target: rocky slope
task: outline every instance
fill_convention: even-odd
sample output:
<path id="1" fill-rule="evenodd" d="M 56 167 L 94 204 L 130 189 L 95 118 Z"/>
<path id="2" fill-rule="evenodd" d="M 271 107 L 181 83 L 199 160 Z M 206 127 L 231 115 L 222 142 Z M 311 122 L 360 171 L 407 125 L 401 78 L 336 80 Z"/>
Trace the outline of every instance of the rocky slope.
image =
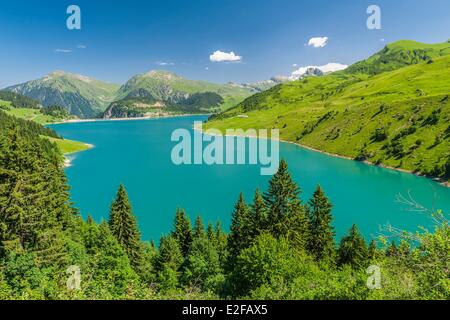
<path id="1" fill-rule="evenodd" d="M 94 117 L 105 110 L 108 105 L 115 99 L 115 95 L 119 86 L 101 81 L 88 77 L 76 74 L 67 73 L 62 71 L 55 71 L 40 79 L 30 81 L 6 88 L 5 90 L 21 94 L 38 101 L 44 106 L 56 105 L 64 107 L 70 114 L 83 118 L 87 118 Z"/>

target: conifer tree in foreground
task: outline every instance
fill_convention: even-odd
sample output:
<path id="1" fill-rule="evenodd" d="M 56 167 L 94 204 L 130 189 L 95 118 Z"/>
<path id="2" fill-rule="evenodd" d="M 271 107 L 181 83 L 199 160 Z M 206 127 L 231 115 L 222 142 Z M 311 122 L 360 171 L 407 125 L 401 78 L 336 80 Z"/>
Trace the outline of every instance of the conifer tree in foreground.
<path id="1" fill-rule="evenodd" d="M 293 180 L 288 170 L 287 163 L 281 159 L 278 171 L 272 178 L 269 183 L 268 191 L 264 193 L 263 197 L 267 208 L 267 219 L 268 229 L 275 238 L 279 238 L 281 236 L 285 236 L 298 247 L 304 247 L 308 237 L 308 221 L 305 209 L 299 198 L 300 191 L 297 185 Z"/>
<path id="2" fill-rule="evenodd" d="M 186 256 L 188 252 L 193 239 L 193 233 L 190 220 L 183 209 L 178 209 L 176 215 L 174 225 L 174 230 L 171 235 L 178 241 L 180 248 L 184 256 Z"/>
<path id="3" fill-rule="evenodd" d="M 140 264 L 141 254 L 140 234 L 138 228 L 136 220 L 132 212 L 132 208 L 126 191 L 123 185 L 120 186 L 115 199 L 111 206 L 109 221 L 109 226 L 113 235 L 124 249 L 128 256 L 133 266 L 136 267 Z"/>
<path id="4" fill-rule="evenodd" d="M 392 241 L 390 245 L 387 249 L 386 251 L 386 255 L 392 257 L 397 255 L 398 251 L 395 241 Z"/>
<path id="5" fill-rule="evenodd" d="M 367 261 L 368 257 L 368 252 L 366 244 L 364 239 L 360 233 L 356 225 L 354 224 L 349 231 L 348 235 L 342 238 L 338 252 L 338 265 L 348 264 L 357 269 L 363 267 Z"/>
<path id="6" fill-rule="evenodd" d="M 215 242 L 217 253 L 218 251 L 220 261 L 222 266 L 224 266 L 225 265 L 228 258 L 227 243 L 227 235 L 224 231 L 223 233 L 222 227 L 220 222 L 217 222 L 215 228 Z"/>
<path id="7" fill-rule="evenodd" d="M 245 233 L 245 229 L 246 217 L 248 213 L 249 208 L 245 202 L 244 197 L 241 192 L 239 198 L 235 206 L 234 211 L 232 215 L 232 220 L 230 228 L 230 232 L 228 238 L 228 245 L 229 257 L 232 259 L 236 259 L 240 251 L 245 248 L 246 244 Z M 232 264 L 232 262 L 229 263 Z"/>
<path id="8" fill-rule="evenodd" d="M 211 243 L 215 244 L 216 242 L 216 236 L 214 228 L 211 222 L 209 222 L 207 227 L 207 231 L 206 232 L 207 238 Z"/>
<path id="9" fill-rule="evenodd" d="M 72 211 L 69 206 L 69 199 L 64 173 L 60 165 L 60 156 L 57 149 L 46 141 L 32 134 L 28 135 L 14 125 L 0 136 L 0 256 L 8 252 L 19 252 L 24 249 L 33 251 L 36 256 L 37 263 L 41 265 L 65 264 L 64 241 L 61 233 L 72 223 Z"/>
<path id="10" fill-rule="evenodd" d="M 369 259 L 374 260 L 377 256 L 377 249 L 375 240 L 372 240 L 369 245 L 368 250 L 368 255 Z"/>
<path id="11" fill-rule="evenodd" d="M 325 194 L 320 186 L 318 186 L 312 198 L 309 202 L 308 210 L 309 212 L 309 228 L 310 226 L 309 238 L 307 246 L 308 250 L 316 260 L 321 260 L 325 258 L 333 258 L 335 250 L 334 235 L 335 235 L 334 228 L 331 224 L 332 220 L 332 216 L 331 212 L 332 206 Z"/>
<path id="12" fill-rule="evenodd" d="M 263 197 L 258 188 L 254 196 L 253 203 L 250 209 L 251 214 L 250 229 L 250 235 L 252 240 L 265 231 L 267 231 L 268 226 L 267 223 L 267 212 Z"/>
<path id="13" fill-rule="evenodd" d="M 163 289 L 171 289 L 175 288 L 178 284 L 180 274 L 180 270 L 184 259 L 178 243 L 175 238 L 168 236 L 170 237 L 161 237 L 160 242 L 159 251 L 155 260 L 155 269 L 157 273 L 157 277 L 160 285 Z"/>
<path id="14" fill-rule="evenodd" d="M 194 239 L 197 238 L 202 238 L 206 237 L 205 228 L 202 219 L 200 215 L 198 215 L 195 221 L 194 229 L 193 231 L 193 235 Z"/>

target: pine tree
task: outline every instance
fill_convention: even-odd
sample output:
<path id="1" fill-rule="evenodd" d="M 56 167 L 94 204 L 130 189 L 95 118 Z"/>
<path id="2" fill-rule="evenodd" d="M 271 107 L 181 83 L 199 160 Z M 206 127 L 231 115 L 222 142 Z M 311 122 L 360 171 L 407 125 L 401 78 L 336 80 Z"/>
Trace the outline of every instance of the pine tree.
<path id="1" fill-rule="evenodd" d="M 377 248 L 375 240 L 372 240 L 369 245 L 368 252 L 368 256 L 370 260 L 372 260 L 376 259 L 377 255 Z"/>
<path id="2" fill-rule="evenodd" d="M 195 224 L 193 232 L 194 238 L 201 238 L 206 237 L 205 228 L 203 224 L 202 219 L 200 215 L 198 215 L 195 221 Z"/>
<path id="3" fill-rule="evenodd" d="M 265 231 L 267 231 L 268 226 L 267 225 L 267 212 L 265 203 L 263 198 L 258 188 L 254 194 L 253 204 L 250 211 L 251 213 L 251 221 L 249 221 L 250 227 L 250 235 L 252 240 Z"/>
<path id="4" fill-rule="evenodd" d="M 184 259 L 178 243 L 173 237 L 161 237 L 160 242 L 159 251 L 155 259 L 154 266 L 157 273 L 157 277 L 160 285 L 162 289 L 173 289 L 179 284 L 180 269 L 183 263 Z"/>
<path id="5" fill-rule="evenodd" d="M 222 242 L 226 243 L 227 241 L 227 235 L 223 232 L 221 223 L 219 222 L 217 222 L 215 228 L 215 237 L 216 239 L 219 243 Z"/>
<path id="6" fill-rule="evenodd" d="M 214 245 L 216 244 L 216 236 L 214 228 L 211 222 L 209 222 L 207 228 L 207 232 L 206 232 L 208 240 Z"/>
<path id="7" fill-rule="evenodd" d="M 91 215 L 89 213 L 86 220 L 86 223 L 91 224 L 95 223 L 94 222 L 94 221 Z"/>
<path id="8" fill-rule="evenodd" d="M 287 237 L 297 247 L 304 247 L 308 237 L 308 221 L 306 211 L 299 198 L 300 190 L 293 180 L 288 170 L 287 163 L 281 159 L 278 171 L 272 178 L 269 183 L 268 191 L 264 193 L 263 197 L 267 208 L 267 222 L 270 233 L 276 238 L 283 236 Z"/>
<path id="9" fill-rule="evenodd" d="M 245 221 L 248 214 L 249 209 L 244 199 L 243 193 L 240 193 L 239 198 L 235 206 L 234 211 L 232 215 L 232 220 L 230 228 L 230 233 L 228 237 L 228 250 L 229 254 L 230 264 L 232 264 L 239 254 L 241 250 L 246 248 L 246 237 L 244 229 L 245 229 Z"/>
<path id="10" fill-rule="evenodd" d="M 395 241 L 392 241 L 390 245 L 386 251 L 386 256 L 388 256 L 392 257 L 397 255 L 398 251 Z"/>
<path id="11" fill-rule="evenodd" d="M 338 251 L 338 265 L 348 264 L 357 269 L 362 267 L 366 264 L 368 257 L 368 252 L 366 244 L 356 225 L 354 224 L 349 231 L 348 235 L 342 238 Z"/>
<path id="12" fill-rule="evenodd" d="M 188 252 L 193 239 L 191 223 L 184 210 L 182 209 L 178 209 L 176 215 L 174 223 L 174 230 L 171 235 L 178 241 L 180 248 L 184 256 L 186 256 Z"/>
<path id="13" fill-rule="evenodd" d="M 410 243 L 404 240 L 401 240 L 398 249 L 398 255 L 403 258 L 405 258 L 409 256 L 411 251 L 411 248 Z"/>
<path id="14" fill-rule="evenodd" d="M 309 251 L 317 261 L 325 258 L 329 259 L 333 259 L 335 248 L 334 237 L 335 235 L 334 228 L 331 224 L 332 220 L 331 210 L 332 206 L 320 186 L 318 186 L 312 198 L 309 202 L 308 210 L 309 212 L 309 238 L 307 246 Z"/>
<path id="15" fill-rule="evenodd" d="M 221 266 L 225 266 L 227 259 L 228 261 L 227 240 L 227 234 L 223 232 L 222 227 L 220 222 L 217 222 L 215 228 L 216 249 L 219 255 L 220 263 L 221 261 Z"/>
<path id="16" fill-rule="evenodd" d="M 124 249 L 134 267 L 139 267 L 141 256 L 141 250 L 140 235 L 135 217 L 132 212 L 132 208 L 126 191 L 122 183 L 119 188 L 115 199 L 111 206 L 109 221 L 109 227 L 112 233 L 119 243 Z"/>
<path id="17" fill-rule="evenodd" d="M 65 264 L 66 255 L 64 247 L 63 231 L 73 223 L 73 211 L 69 206 L 68 188 L 61 165 L 61 157 L 59 151 L 47 141 L 25 131 L 13 126 L 0 135 L 0 255 L 25 249 L 33 251 L 40 265 L 60 265 Z"/>

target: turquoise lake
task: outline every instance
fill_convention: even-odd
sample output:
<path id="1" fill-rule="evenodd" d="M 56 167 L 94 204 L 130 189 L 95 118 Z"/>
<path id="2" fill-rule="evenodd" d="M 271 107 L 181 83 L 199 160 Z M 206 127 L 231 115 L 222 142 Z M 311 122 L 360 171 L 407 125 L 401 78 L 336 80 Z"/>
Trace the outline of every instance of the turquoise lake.
<path id="1" fill-rule="evenodd" d="M 178 128 L 192 129 L 194 120 L 206 120 L 205 116 L 194 116 L 162 119 L 119 121 L 104 121 L 60 124 L 50 126 L 65 138 L 86 142 L 95 145 L 93 149 L 70 156 L 73 165 L 66 169 L 73 201 L 84 217 L 89 214 L 97 221 L 108 218 L 109 207 L 120 183 L 124 184 L 129 194 L 144 240 L 159 240 L 160 236 L 170 231 L 177 208 L 184 208 L 193 221 L 198 214 L 202 216 L 204 223 L 220 221 L 228 228 L 234 205 L 241 190 L 249 203 L 252 199 L 255 189 L 265 190 L 270 176 L 260 176 L 260 167 L 255 165 L 174 165 L 171 160 L 171 150 L 176 143 L 171 141 L 171 133 Z M 333 204 L 334 225 L 339 239 L 355 222 L 368 240 L 380 234 L 380 227 L 387 224 L 411 231 L 417 231 L 419 226 L 432 228 L 431 220 L 423 213 L 410 211 L 406 206 L 396 202 L 396 195 L 410 195 L 424 206 L 450 212 L 450 190 L 426 178 L 329 156 L 290 144 L 280 143 L 280 156 L 287 161 L 292 175 L 301 188 L 303 201 L 307 201 L 318 184 L 322 186 Z"/>

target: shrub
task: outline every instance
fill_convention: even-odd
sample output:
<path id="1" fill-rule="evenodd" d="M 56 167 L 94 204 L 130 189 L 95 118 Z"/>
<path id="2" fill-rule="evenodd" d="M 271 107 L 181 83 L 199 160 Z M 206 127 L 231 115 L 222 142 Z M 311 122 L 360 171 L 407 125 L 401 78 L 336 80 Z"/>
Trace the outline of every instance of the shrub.
<path id="1" fill-rule="evenodd" d="M 388 138 L 388 134 L 385 128 L 377 128 L 373 134 L 372 135 L 371 139 L 376 142 L 380 142 L 385 140 Z"/>

